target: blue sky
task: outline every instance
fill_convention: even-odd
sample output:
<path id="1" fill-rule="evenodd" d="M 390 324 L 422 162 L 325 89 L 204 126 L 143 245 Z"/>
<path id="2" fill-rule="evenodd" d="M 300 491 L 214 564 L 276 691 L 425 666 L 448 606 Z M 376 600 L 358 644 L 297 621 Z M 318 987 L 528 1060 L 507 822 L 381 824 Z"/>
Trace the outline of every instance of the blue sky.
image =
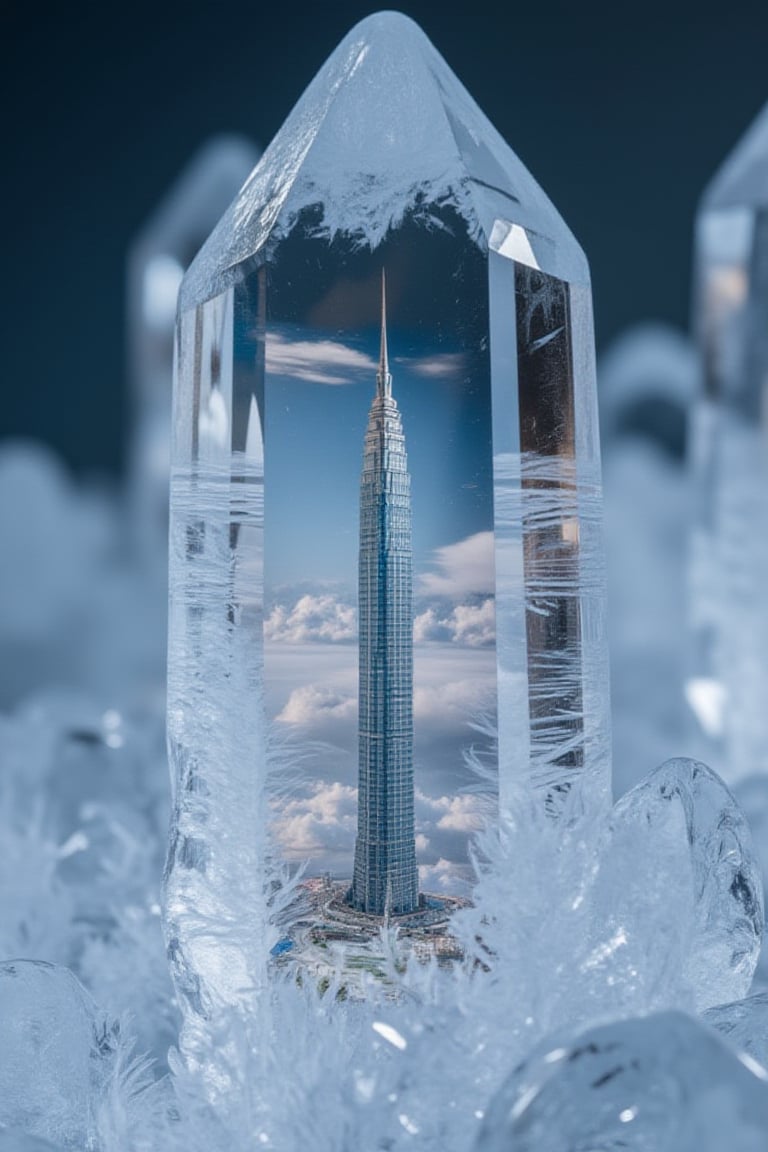
<path id="1" fill-rule="evenodd" d="M 365 426 L 375 387 L 379 334 L 377 329 L 335 336 L 297 326 L 283 326 L 270 331 L 267 343 L 265 458 L 266 462 L 265 503 L 268 566 L 267 581 L 272 590 L 285 585 L 330 581 L 354 586 L 356 581 L 359 484 Z M 390 325 L 389 345 L 394 394 L 402 413 L 412 484 L 414 568 L 417 572 L 431 566 L 435 549 L 493 527 L 490 487 L 490 408 L 477 377 L 477 356 L 444 342 L 429 346 L 423 334 L 402 332 Z M 467 421 L 468 391 L 474 392 L 471 419 Z"/>

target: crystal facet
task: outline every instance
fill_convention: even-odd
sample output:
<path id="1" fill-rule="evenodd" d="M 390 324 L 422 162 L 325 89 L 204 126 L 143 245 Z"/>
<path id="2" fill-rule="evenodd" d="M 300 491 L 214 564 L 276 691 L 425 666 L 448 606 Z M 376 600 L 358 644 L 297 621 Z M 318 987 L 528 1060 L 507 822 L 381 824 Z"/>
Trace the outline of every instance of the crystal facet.
<path id="1" fill-rule="evenodd" d="M 346 946 L 342 985 L 352 997 L 384 985 L 381 928 L 393 920 L 403 950 L 451 962 L 459 953 L 448 928 L 451 913 L 472 898 L 469 840 L 487 812 L 530 794 L 551 817 L 609 803 L 609 739 L 600 481 L 589 277 L 585 258 L 557 212 L 417 27 L 404 16 L 383 12 L 355 27 L 314 80 L 186 275 L 180 291 L 173 437 L 169 638 L 169 743 L 175 798 L 166 892 L 166 926 L 178 984 L 188 1006 L 203 1014 L 263 986 L 272 969 L 302 963 L 320 982 L 337 979 L 336 943 Z M 473 764 L 492 759 L 491 806 L 480 797 Z"/>
<path id="2" fill-rule="evenodd" d="M 690 862 L 692 920 L 685 934 L 685 951 L 681 958 L 685 981 L 693 993 L 698 1011 L 739 998 L 748 992 L 759 957 L 764 926 L 762 879 L 746 818 L 719 777 L 703 764 L 683 758 L 667 761 L 617 802 L 612 818 L 614 847 L 625 857 L 635 840 L 621 840 L 639 828 L 651 835 L 668 824 L 672 808 L 679 816 Z M 667 878 L 664 888 L 680 883 L 680 875 Z"/>
<path id="3" fill-rule="evenodd" d="M 244 138 L 229 135 L 214 137 L 193 157 L 142 229 L 131 248 L 128 263 L 128 340 L 134 409 L 130 463 L 132 510 L 137 540 L 144 559 L 153 569 L 164 562 L 167 546 L 169 455 L 173 345 L 178 289 L 184 274 L 210 231 L 235 196 L 258 159 L 258 149 Z"/>
<path id="4" fill-rule="evenodd" d="M 764 397 L 768 375 L 768 114 L 766 107 L 706 190 L 699 211 L 696 233 L 696 321 L 703 371 L 702 389 L 693 413 L 691 460 L 697 503 L 691 558 L 693 657 L 687 693 L 697 719 L 713 750 L 706 755 L 731 783 L 755 772 L 768 772 L 768 726 L 765 702 L 768 697 L 768 603 L 768 459 Z"/>

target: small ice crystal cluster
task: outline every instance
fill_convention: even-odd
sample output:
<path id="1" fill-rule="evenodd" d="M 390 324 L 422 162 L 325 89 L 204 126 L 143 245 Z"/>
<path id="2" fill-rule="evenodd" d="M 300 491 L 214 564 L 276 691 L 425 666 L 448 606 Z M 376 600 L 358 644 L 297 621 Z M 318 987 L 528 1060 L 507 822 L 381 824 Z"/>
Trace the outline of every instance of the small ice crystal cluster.
<path id="1" fill-rule="evenodd" d="M 165 817 L 163 754 L 152 709 L 120 714 L 118 696 L 103 710 L 96 682 L 90 697 L 42 690 L 42 678 L 33 697 L 16 703 L 0 724 L 0 897 L 0 1023 L 0 1149 L 191 1150 L 411 1149 L 468 1152 L 526 1149 L 547 1152 L 604 1144 L 665 1152 L 763 1149 L 768 1123 L 768 1016 L 765 993 L 749 994 L 763 929 L 762 884 L 745 817 L 717 775 L 692 760 L 671 760 L 626 794 L 611 812 L 573 813 L 558 824 L 520 805 L 501 826 L 481 832 L 476 845 L 477 883 L 474 906 L 455 916 L 466 959 L 450 968 L 413 963 L 402 970 L 391 934 L 381 933 L 393 997 L 352 1003 L 333 984 L 325 990 L 278 979 L 259 994 L 250 1018 L 234 1011 L 198 1025 L 194 1062 L 171 1050 L 169 1075 L 162 1060 L 177 1036 L 177 1018 L 162 949 L 156 904 Z M 766 791 L 755 784 L 746 800 L 751 811 L 764 814 Z"/>

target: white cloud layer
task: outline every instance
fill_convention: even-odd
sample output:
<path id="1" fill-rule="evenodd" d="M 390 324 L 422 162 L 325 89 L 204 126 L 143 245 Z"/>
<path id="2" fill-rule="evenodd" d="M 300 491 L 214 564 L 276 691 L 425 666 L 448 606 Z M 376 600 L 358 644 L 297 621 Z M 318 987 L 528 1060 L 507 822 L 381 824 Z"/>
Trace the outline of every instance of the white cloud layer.
<path id="1" fill-rule="evenodd" d="M 293 797 L 283 804 L 275 821 L 275 833 L 287 856 L 293 863 L 329 854 L 348 853 L 350 857 L 350 870 L 357 824 L 357 789 L 347 785 L 322 781 L 315 784 L 308 795 Z"/>
<path id="2" fill-rule="evenodd" d="M 269 334 L 266 344 L 266 368 L 268 373 L 288 376 L 309 382 L 330 385 L 347 385 L 353 383 L 358 372 L 374 373 L 377 365 L 370 356 L 341 343 L 329 340 L 310 341 L 306 340 L 291 340 L 278 333 Z"/>
<path id="3" fill-rule="evenodd" d="M 422 573 L 419 578 L 421 592 L 430 595 L 457 598 L 473 595 L 493 595 L 495 591 L 494 532 L 487 531 L 475 534 L 455 543 L 436 549 L 433 555 L 434 571 Z"/>
<path id="4" fill-rule="evenodd" d="M 266 639 L 273 642 L 297 644 L 311 642 L 337 643 L 354 640 L 357 635 L 356 611 L 352 606 L 329 594 L 313 595 L 305 594 L 290 608 L 280 604 L 274 605 L 265 622 L 264 629 Z"/>
<path id="5" fill-rule="evenodd" d="M 414 643 L 446 642 L 473 647 L 482 647 L 492 645 L 495 640 L 495 604 L 493 598 L 489 597 L 478 604 L 468 604 L 456 605 L 449 612 L 440 611 L 432 606 L 414 618 Z"/>
<path id="6" fill-rule="evenodd" d="M 430 357 L 396 358 L 396 363 L 406 366 L 410 374 L 427 378 L 434 378 L 455 377 L 465 370 L 467 361 L 464 353 L 441 353 Z"/>
<path id="7" fill-rule="evenodd" d="M 301 685 L 292 691 L 287 702 L 275 719 L 282 723 L 310 727 L 319 733 L 331 726 L 348 723 L 355 720 L 357 713 L 357 702 L 356 697 L 338 688 L 315 684 Z"/>

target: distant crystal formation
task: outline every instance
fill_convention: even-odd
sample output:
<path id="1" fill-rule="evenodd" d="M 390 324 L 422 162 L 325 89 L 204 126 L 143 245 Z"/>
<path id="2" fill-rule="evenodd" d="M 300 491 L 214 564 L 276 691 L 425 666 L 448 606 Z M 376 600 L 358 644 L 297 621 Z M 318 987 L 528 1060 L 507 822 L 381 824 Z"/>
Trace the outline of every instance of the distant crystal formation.
<path id="1" fill-rule="evenodd" d="M 210 1016 L 221 1004 L 243 1004 L 271 979 L 272 964 L 299 958 L 318 979 L 331 980 L 331 944 L 354 944 L 393 915 L 417 948 L 430 946 L 421 929 L 441 916 L 441 897 L 465 898 L 471 882 L 468 841 L 481 816 L 475 799 L 465 794 L 480 732 L 498 731 L 498 750 L 483 748 L 496 807 L 508 812 L 522 794 L 554 818 L 609 804 L 609 715 L 599 460 L 589 271 L 583 253 L 554 208 L 418 28 L 404 16 L 382 12 L 355 27 L 315 78 L 187 273 L 180 289 L 172 459 L 168 730 L 175 795 L 166 883 L 166 930 L 177 986 L 191 1015 Z M 414 826 L 421 899 L 415 904 L 408 774 L 379 774 L 373 788 L 356 788 L 369 763 L 392 764 L 396 728 L 405 735 L 412 709 L 417 809 Z M 361 455 L 377 364 L 387 436 L 365 447 L 363 488 L 370 452 L 381 452 L 373 504 L 360 499 Z M 376 898 L 347 901 L 362 804 L 370 833 L 358 841 L 376 873 Z M 403 534 L 404 466 L 397 419 L 407 435 L 411 541 Z M 380 363 L 381 270 L 386 270 L 388 361 Z M 409 878 L 402 899 L 384 871 L 402 848 L 397 876 Z M 358 547 L 369 516 L 374 536 L 370 552 Z M 364 971 L 377 970 L 370 950 L 355 961 Z M 356 696 L 356 683 L 377 686 Z M 305 864 L 300 883 L 288 874 Z"/>
<path id="2" fill-rule="evenodd" d="M 475 1152 L 572 1152 L 576 1149 L 624 1149 L 629 1152 L 718 1152 L 727 1147 L 734 1152 L 758 1152 L 768 1130 L 768 1073 L 750 1057 L 737 1055 L 706 1027 L 681 1013 L 671 1012 L 613 1023 L 544 1045 L 512 1073 L 488 1107 Z"/>
<path id="3" fill-rule="evenodd" d="M 216 222 L 233 199 L 259 158 L 257 147 L 241 136 L 224 135 L 211 138 L 192 158 L 136 237 L 128 256 L 128 346 L 133 410 L 130 452 L 130 486 L 135 529 L 144 560 L 156 568 L 164 563 L 167 537 L 170 448 L 171 388 L 173 369 L 173 344 L 178 290 L 184 273 Z"/>
<path id="4" fill-rule="evenodd" d="M 768 378 L 768 111 L 766 107 L 715 177 L 702 197 L 696 228 L 696 290 L 695 321 L 702 365 L 702 386 L 693 414 L 691 462 L 697 505 L 692 543 L 691 622 L 694 648 L 686 692 L 697 720 L 712 749 L 707 757 L 730 783 L 755 772 L 768 772 L 768 665 L 765 656 L 768 646 L 768 460 L 765 391 Z"/>

